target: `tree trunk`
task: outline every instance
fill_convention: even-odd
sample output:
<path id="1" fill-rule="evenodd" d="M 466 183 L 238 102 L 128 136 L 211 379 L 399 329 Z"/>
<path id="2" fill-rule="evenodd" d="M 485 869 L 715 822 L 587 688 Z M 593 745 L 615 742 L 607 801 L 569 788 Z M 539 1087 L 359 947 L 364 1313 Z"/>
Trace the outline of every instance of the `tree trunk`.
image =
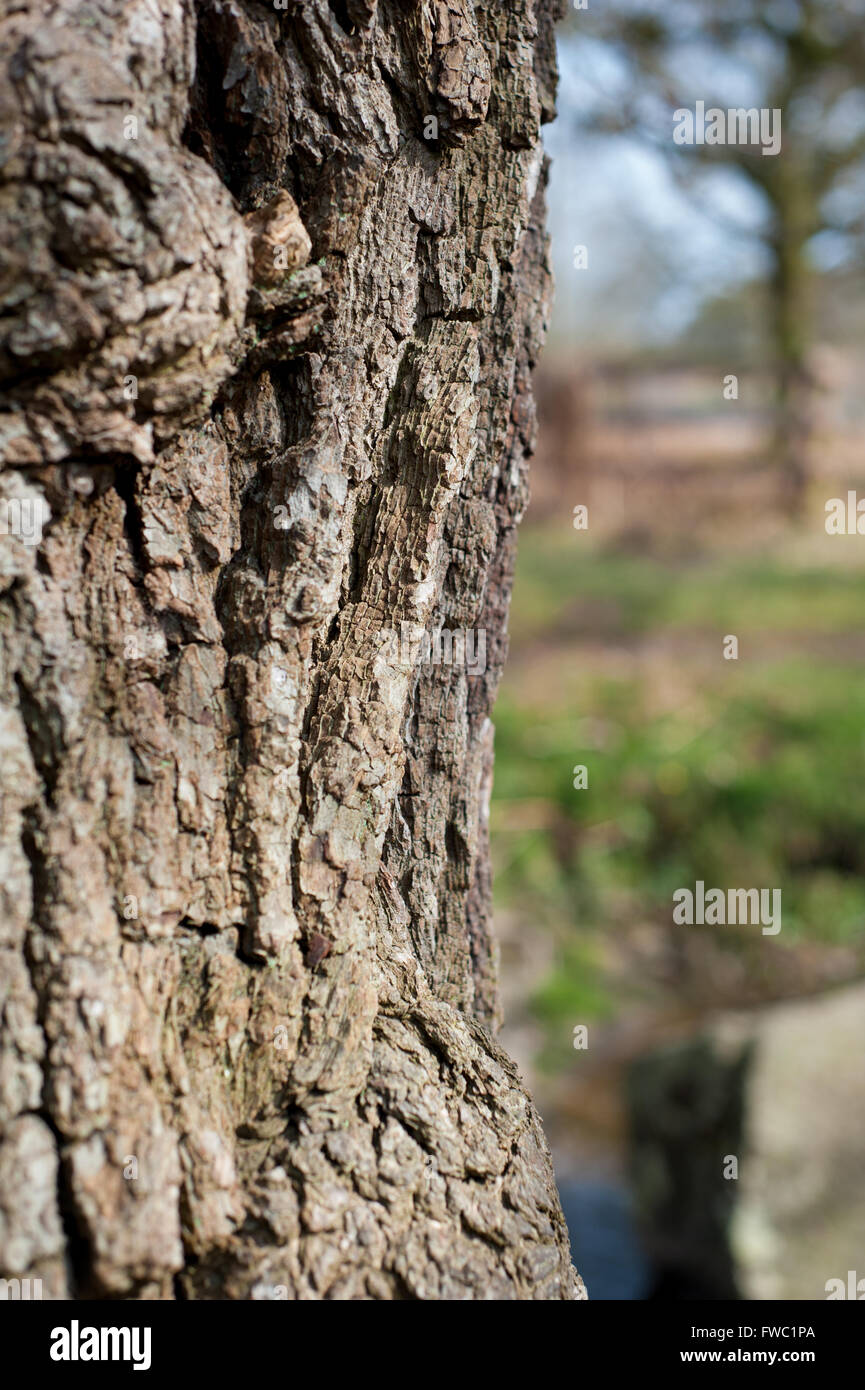
<path id="1" fill-rule="evenodd" d="M 808 241 L 817 231 L 812 173 L 794 139 L 788 141 L 782 158 L 765 160 L 758 157 L 752 165 L 771 208 L 772 228 L 769 243 L 771 258 L 769 328 L 774 386 L 774 421 L 772 454 L 781 478 L 781 503 L 791 520 L 803 519 L 812 469 L 811 455 L 815 408 L 814 379 L 810 361 L 814 335 L 813 294 L 807 248 Z M 801 70 L 797 62 L 791 75 L 770 97 L 770 107 L 787 112 L 808 80 L 809 72 Z"/>
<path id="2" fill-rule="evenodd" d="M 805 508 L 811 472 L 811 447 L 814 425 L 814 381 L 809 359 L 811 338 L 809 283 L 804 239 L 796 229 L 781 233 L 773 244 L 774 268 L 770 284 L 771 302 L 771 330 L 773 343 L 775 387 L 775 414 L 773 455 L 781 475 L 782 503 L 790 518 L 801 519 Z"/>
<path id="3" fill-rule="evenodd" d="M 549 300 L 539 122 L 552 116 L 556 0 L 287 0 L 90 0 L 21 1 L 2 23 L 2 416 L 2 840 L 3 1051 L 0 1055 L 0 1264 L 8 1277 L 41 1278 L 45 1298 L 580 1298 L 547 1147 L 515 1068 L 498 1047 L 486 825 L 492 758 L 490 711 L 506 650 L 506 612 L 534 424 L 530 380 Z"/>

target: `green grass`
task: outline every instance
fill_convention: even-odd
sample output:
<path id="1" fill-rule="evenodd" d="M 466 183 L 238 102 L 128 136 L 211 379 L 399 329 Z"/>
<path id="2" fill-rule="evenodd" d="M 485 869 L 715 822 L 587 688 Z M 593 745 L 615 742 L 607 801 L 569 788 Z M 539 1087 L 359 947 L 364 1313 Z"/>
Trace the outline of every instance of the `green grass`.
<path id="1" fill-rule="evenodd" d="M 712 555 L 699 563 L 677 566 L 651 556 L 602 555 L 588 544 L 583 533 L 575 533 L 564 526 L 523 537 L 511 623 L 512 640 L 519 643 L 566 622 L 575 606 L 577 618 L 588 616 L 593 606 L 600 609 L 610 636 L 670 632 L 706 625 L 743 634 L 767 631 L 792 634 L 799 631 L 821 634 L 861 630 L 865 586 L 857 537 L 838 538 L 837 555 L 859 561 L 850 568 L 782 568 L 768 559 L 755 557 L 733 562 Z"/>
<path id="2" fill-rule="evenodd" d="M 865 678 L 855 655 L 865 616 L 865 572 L 851 568 L 800 570 L 771 557 L 714 559 L 688 567 L 588 550 L 584 539 L 544 534 L 523 537 L 511 624 L 514 664 L 506 673 L 496 710 L 496 764 L 492 824 L 497 899 L 547 923 L 557 933 L 559 966 L 535 998 L 535 1012 L 547 1024 L 598 1017 L 616 1007 L 593 961 L 592 941 L 635 922 L 670 922 L 673 889 L 704 880 L 707 886 L 780 887 L 783 892 L 783 941 L 862 945 L 865 920 Z M 604 661 L 604 642 L 613 651 L 629 634 L 639 634 L 646 660 Z M 741 639 L 738 662 L 721 660 L 721 637 L 731 631 Z M 589 767 L 589 789 L 574 790 L 572 769 L 579 763 Z M 831 660 L 812 649 L 827 633 L 834 636 Z M 531 636 L 533 658 L 520 663 L 520 649 Z M 667 687 L 664 699 L 656 693 L 659 666 Z M 772 645 L 747 639 L 756 633 L 772 634 Z M 671 650 L 670 633 L 687 634 Z"/>

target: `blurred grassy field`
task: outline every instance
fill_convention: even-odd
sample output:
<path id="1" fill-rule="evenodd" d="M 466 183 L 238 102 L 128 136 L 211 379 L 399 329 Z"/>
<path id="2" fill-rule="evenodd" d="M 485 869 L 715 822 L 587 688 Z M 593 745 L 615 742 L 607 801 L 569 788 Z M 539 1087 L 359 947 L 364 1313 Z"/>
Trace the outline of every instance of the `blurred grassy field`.
<path id="1" fill-rule="evenodd" d="M 865 542 L 856 537 L 826 539 L 816 518 L 813 546 L 797 546 L 794 538 L 750 548 L 732 541 L 684 561 L 614 543 L 593 544 L 564 518 L 523 529 L 511 617 L 511 654 L 495 711 L 496 769 L 491 816 L 497 908 L 506 919 L 542 932 L 552 942 L 551 965 L 532 989 L 531 1010 L 543 1040 L 540 1063 L 553 1070 L 573 1057 L 570 1034 L 573 1024 L 684 1007 L 696 1013 L 814 992 L 865 971 L 865 641 Z M 778 937 L 763 937 L 758 927 L 672 927 L 672 893 L 701 879 L 710 887 L 781 887 L 784 924 Z M 723 638 L 738 636 L 739 659 L 723 660 Z M 588 789 L 573 788 L 573 768 L 588 768 Z"/>

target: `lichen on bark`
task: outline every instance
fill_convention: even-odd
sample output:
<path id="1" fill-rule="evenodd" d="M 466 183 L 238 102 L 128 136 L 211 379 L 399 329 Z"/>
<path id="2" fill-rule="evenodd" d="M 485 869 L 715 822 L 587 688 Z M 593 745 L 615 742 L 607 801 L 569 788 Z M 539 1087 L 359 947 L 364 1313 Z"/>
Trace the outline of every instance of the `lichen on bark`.
<path id="1" fill-rule="evenodd" d="M 0 573 L 2 1048 L 0 1055 L 0 1263 L 6 1276 L 40 1277 L 49 1298 L 562 1299 L 581 1297 L 540 1122 L 513 1066 L 498 1046 L 486 820 L 492 765 L 491 709 L 506 650 L 506 613 L 534 425 L 530 375 L 543 335 L 549 292 L 539 123 L 553 114 L 555 0 L 484 4 L 463 0 L 292 0 L 283 8 L 254 0 L 19 0 L 0 25 L 2 128 L 1 500 L 51 508 L 40 545 L 5 528 Z M 392 658 L 379 639 L 404 624 L 426 631 L 484 631 L 485 670 Z"/>

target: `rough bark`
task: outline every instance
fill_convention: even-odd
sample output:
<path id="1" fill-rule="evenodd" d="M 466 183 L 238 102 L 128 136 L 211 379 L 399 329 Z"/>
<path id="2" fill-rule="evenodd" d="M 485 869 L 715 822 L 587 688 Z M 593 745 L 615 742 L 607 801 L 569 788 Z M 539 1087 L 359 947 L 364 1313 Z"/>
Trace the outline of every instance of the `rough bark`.
<path id="1" fill-rule="evenodd" d="M 505 653 L 506 610 L 534 422 L 529 374 L 542 338 L 548 291 L 540 122 L 553 114 L 555 0 L 380 0 L 198 0 L 10 0 L 2 26 L 2 499 L 0 735 L 3 1052 L 0 1056 L 0 1263 L 6 1276 L 41 1277 L 48 1298 L 581 1298 L 539 1120 L 513 1066 L 498 1046 L 485 815 L 493 755 L 490 710 Z M 381 639 L 403 622 L 420 631 L 486 631 L 486 670 L 422 663 Z M 22 538 L 20 518 L 40 498 L 51 508 L 40 545 Z"/>

